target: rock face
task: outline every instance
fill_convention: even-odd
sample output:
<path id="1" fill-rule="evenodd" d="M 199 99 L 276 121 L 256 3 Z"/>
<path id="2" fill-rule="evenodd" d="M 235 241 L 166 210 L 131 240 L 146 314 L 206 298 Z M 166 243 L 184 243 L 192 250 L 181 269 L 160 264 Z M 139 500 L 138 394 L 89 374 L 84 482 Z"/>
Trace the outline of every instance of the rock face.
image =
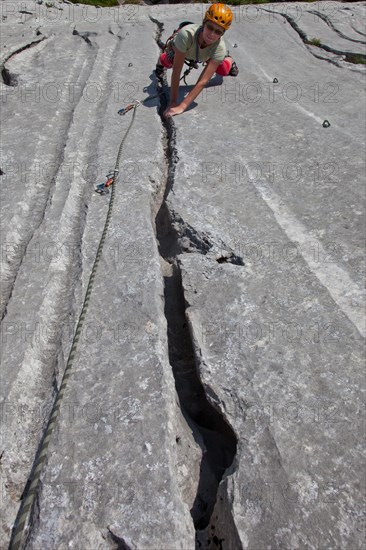
<path id="1" fill-rule="evenodd" d="M 361 502 L 364 494 L 362 450 L 363 420 L 362 416 L 364 335 L 363 252 L 364 110 L 365 3 L 281 4 L 233 7 L 236 20 L 224 39 L 240 70 L 238 78 L 215 77 L 187 112 L 166 122 L 160 119 L 168 94 L 166 81 L 158 96 L 120 117 L 116 112 L 133 100 L 157 94 L 154 68 L 162 42 L 182 20 L 201 21 L 206 5 L 144 6 L 128 5 L 107 9 L 56 3 L 52 7 L 32 2 L 1 2 L 2 124 L 2 270 L 1 274 L 2 350 L 1 548 L 9 546 L 24 515 L 20 500 L 25 501 L 54 400 L 61 384 L 112 196 L 108 229 L 71 370 L 21 545 L 29 549 L 98 548 L 165 549 L 362 548 L 364 539 Z M 93 190 L 118 163 L 113 194 L 98 195 Z M 185 94 L 201 72 L 192 72 L 180 92 Z"/>

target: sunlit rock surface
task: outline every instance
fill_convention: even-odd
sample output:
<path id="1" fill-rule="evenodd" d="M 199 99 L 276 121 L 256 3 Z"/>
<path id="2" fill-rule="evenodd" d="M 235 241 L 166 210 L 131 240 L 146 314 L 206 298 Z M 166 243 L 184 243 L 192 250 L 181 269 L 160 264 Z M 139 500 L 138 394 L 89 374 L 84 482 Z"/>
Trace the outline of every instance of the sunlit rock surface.
<path id="1" fill-rule="evenodd" d="M 72 368 L 42 474 L 25 546 L 34 549 L 91 548 L 174 549 L 361 548 L 364 540 L 361 502 L 364 492 L 361 456 L 364 334 L 364 254 L 365 3 L 286 3 L 235 7 L 233 26 L 224 39 L 239 68 L 239 77 L 215 78 L 185 113 L 163 124 L 158 110 L 166 101 L 170 73 L 157 97 L 121 116 L 116 113 L 131 102 L 158 94 L 154 70 L 160 46 L 183 19 L 200 23 L 207 5 L 123 6 L 107 9 L 61 3 L 1 2 L 1 200 L 2 422 L 1 475 L 2 497 L 1 547 L 6 548 L 67 361 L 108 210 L 111 193 L 99 195 L 94 190 L 115 167 L 120 153 L 111 219 Z M 182 95 L 194 84 L 201 71 L 191 72 L 181 90 Z"/>

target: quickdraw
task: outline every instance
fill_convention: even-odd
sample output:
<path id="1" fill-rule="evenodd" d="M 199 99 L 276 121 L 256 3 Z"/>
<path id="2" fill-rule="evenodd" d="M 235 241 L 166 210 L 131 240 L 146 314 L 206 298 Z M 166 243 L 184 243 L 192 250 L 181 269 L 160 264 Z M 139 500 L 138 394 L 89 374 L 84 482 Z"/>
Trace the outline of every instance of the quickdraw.
<path id="1" fill-rule="evenodd" d="M 132 109 L 137 107 L 142 104 L 145 104 L 146 102 L 156 98 L 159 97 L 159 94 L 155 94 L 153 95 L 148 97 L 141 101 L 135 99 L 129 104 L 125 107 L 118 110 L 118 114 L 122 116 L 124 115 Z M 145 87 L 144 90 L 145 92 Z"/>
<path id="2" fill-rule="evenodd" d="M 9 546 L 9 550 L 19 550 L 24 547 L 25 543 L 23 540 L 25 533 L 28 529 L 30 523 L 29 516 L 31 516 L 34 510 L 35 504 L 38 500 L 39 486 L 44 464 L 47 458 L 49 446 L 58 417 L 60 412 L 62 400 L 67 386 L 67 382 L 71 375 L 79 340 L 82 333 L 83 325 L 87 312 L 99 262 L 102 255 L 104 244 L 106 240 L 111 219 L 116 189 L 116 185 L 113 185 L 106 219 L 93 265 L 81 311 L 68 358 L 65 368 L 60 387 L 56 395 L 48 422 L 37 452 L 31 473 L 29 482 L 26 486 L 23 493 L 19 510 L 14 525 Z M 113 180 L 115 183 L 118 178 L 119 166 L 124 144 L 131 129 L 136 115 L 136 109 L 134 109 L 133 117 L 120 143 L 114 170 L 113 171 Z"/>
<path id="3" fill-rule="evenodd" d="M 113 170 L 115 171 L 110 171 L 106 176 L 106 181 L 102 183 L 97 185 L 95 190 L 98 194 L 103 195 L 109 193 L 109 187 L 114 183 L 114 179 L 117 172 L 118 174 L 118 170 Z"/>
<path id="4" fill-rule="evenodd" d="M 141 103 L 141 102 L 137 100 L 133 100 L 133 102 L 129 104 L 124 108 L 121 108 L 118 112 L 119 115 L 124 115 L 128 112 L 135 107 L 139 106 Z"/>

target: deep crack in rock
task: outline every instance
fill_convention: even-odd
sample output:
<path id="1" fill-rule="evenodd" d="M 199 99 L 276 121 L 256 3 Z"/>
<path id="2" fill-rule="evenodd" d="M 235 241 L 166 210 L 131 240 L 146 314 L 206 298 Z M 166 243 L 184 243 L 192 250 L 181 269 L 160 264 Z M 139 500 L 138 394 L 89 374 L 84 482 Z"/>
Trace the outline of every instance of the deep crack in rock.
<path id="1" fill-rule="evenodd" d="M 116 550 L 133 550 L 125 541 L 124 539 L 115 535 L 112 530 L 108 526 L 108 538 L 112 543 L 115 549 Z"/>
<path id="2" fill-rule="evenodd" d="M 315 10 L 308 10 L 308 13 L 310 13 L 318 17 L 322 20 L 337 34 L 342 38 L 348 40 L 352 42 L 357 43 L 364 45 L 365 43 L 364 41 L 360 40 L 354 39 L 348 36 L 335 27 L 333 23 L 330 18 L 326 15 L 319 12 Z"/>
<path id="3" fill-rule="evenodd" d="M 97 33 L 88 31 L 80 32 L 75 29 L 77 28 L 74 28 L 72 34 L 80 37 L 90 46 L 92 46 L 92 43 L 89 37 L 92 36 L 97 36 Z"/>
<path id="4" fill-rule="evenodd" d="M 1 70 L 1 74 L 2 80 L 5 85 L 10 87 L 14 87 L 18 86 L 18 75 L 11 73 L 4 65 Z"/>
<path id="5" fill-rule="evenodd" d="M 9 53 L 4 60 L 0 65 L 1 75 L 3 83 L 7 86 L 14 87 L 18 86 L 18 76 L 12 73 L 5 67 L 5 63 L 9 61 L 15 56 L 19 54 L 25 50 L 29 49 L 37 45 L 48 38 L 46 36 L 42 36 L 42 38 L 33 41 Z M 37 36 L 42 34 L 40 32 Z"/>
<path id="6" fill-rule="evenodd" d="M 305 45 L 313 56 L 319 59 L 327 61 L 339 67 L 339 64 L 332 60 L 316 55 L 309 46 L 313 45 L 312 42 L 307 35 L 299 26 L 292 17 L 285 13 L 279 12 L 275 12 L 271 11 L 270 13 L 275 13 L 281 16 L 286 19 L 291 26 L 297 33 Z M 331 53 L 344 58 L 346 62 L 354 64 L 365 64 L 366 60 L 366 55 L 362 53 L 354 53 L 336 49 L 321 43 L 317 47 L 329 53 Z M 310 12 L 321 17 L 322 16 L 318 12 L 312 11 Z M 270 11 L 264 8 L 259 8 L 265 11 L 269 12 Z"/>
<path id="7" fill-rule="evenodd" d="M 213 246 L 207 235 L 199 234 L 179 217 L 177 213 L 169 211 L 166 201 L 168 194 L 173 189 L 175 170 L 178 157 L 175 145 L 175 127 L 172 118 L 164 119 L 163 113 L 168 104 L 168 88 L 165 76 L 164 84 L 158 85 L 160 97 L 160 107 L 159 111 L 166 134 L 165 156 L 168 168 L 165 186 L 160 194 L 161 204 L 155 219 L 159 250 L 165 271 L 164 282 L 165 313 L 167 324 L 169 359 L 173 372 L 175 384 L 181 407 L 193 432 L 199 433 L 204 444 L 196 497 L 191 510 L 191 514 L 196 531 L 196 548 L 202 548 L 202 531 L 208 527 L 217 497 L 218 486 L 226 471 L 232 464 L 236 453 L 237 439 L 231 427 L 220 413 L 209 401 L 198 373 L 190 327 L 186 317 L 186 307 L 180 269 L 177 264 L 177 255 L 192 247 L 196 251 L 207 254 Z M 242 260 L 227 253 L 221 257 L 221 261 L 235 260 L 238 265 L 243 265 Z M 156 41 L 159 46 L 163 25 L 154 19 L 158 29 Z"/>

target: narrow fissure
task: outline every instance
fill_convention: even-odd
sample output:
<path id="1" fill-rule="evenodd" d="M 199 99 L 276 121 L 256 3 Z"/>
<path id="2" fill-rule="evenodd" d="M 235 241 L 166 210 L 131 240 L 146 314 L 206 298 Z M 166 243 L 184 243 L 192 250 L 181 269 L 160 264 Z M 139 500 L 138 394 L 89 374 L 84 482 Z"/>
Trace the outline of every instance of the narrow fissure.
<path id="1" fill-rule="evenodd" d="M 116 550 L 132 550 L 132 548 L 128 545 L 124 539 L 115 535 L 112 530 L 108 526 L 107 540 L 109 540 L 114 546 Z"/>
<path id="2" fill-rule="evenodd" d="M 325 22 L 332 30 L 342 38 L 350 41 L 364 45 L 364 41 L 359 40 L 349 37 L 336 28 L 328 16 L 314 10 L 310 10 L 307 12 L 315 15 Z"/>
<path id="3" fill-rule="evenodd" d="M 340 56 L 343 56 L 346 62 L 354 64 L 365 64 L 366 60 L 366 55 L 362 53 L 354 53 L 335 49 L 331 47 L 321 43 L 316 45 L 318 48 L 330 53 Z M 297 33 L 303 42 L 306 47 L 313 45 L 312 40 L 310 40 L 304 31 L 300 28 L 292 17 L 285 13 L 276 12 L 269 12 L 274 13 L 283 17 L 288 21 L 291 26 Z M 308 48 L 310 52 L 314 57 L 322 59 L 328 61 L 332 63 L 332 61 L 321 57 L 314 54 L 312 50 Z M 264 8 L 260 8 L 264 11 L 270 11 Z"/>
<path id="4" fill-rule="evenodd" d="M 190 511 L 196 532 L 196 548 L 208 547 L 209 541 L 203 532 L 209 525 L 216 501 L 218 488 L 226 470 L 232 465 L 236 453 L 237 439 L 233 430 L 220 413 L 209 402 L 198 374 L 191 334 L 185 311 L 186 307 L 180 271 L 177 262 L 177 255 L 185 251 L 184 240 L 179 230 L 182 226 L 182 220 L 177 219 L 177 215 L 169 211 L 166 201 L 169 194 L 173 189 L 175 169 L 178 158 L 175 146 L 175 128 L 172 118 L 164 120 L 163 113 L 168 104 L 168 88 L 166 79 L 157 85 L 161 104 L 159 110 L 166 137 L 165 152 L 167 167 L 167 175 L 165 184 L 160 193 L 161 204 L 155 218 L 156 232 L 164 277 L 164 292 L 165 304 L 164 311 L 167 321 L 167 327 L 169 359 L 175 380 L 176 389 L 182 410 L 192 430 L 201 436 L 203 443 L 200 473 L 195 500 Z M 204 254 L 213 246 L 206 237 L 192 238 L 194 230 L 185 224 L 189 229 L 189 237 L 185 235 L 196 250 Z M 158 26 L 156 41 L 159 44 L 163 26 L 160 22 L 153 20 Z M 242 265 L 241 259 L 234 258 L 233 262 Z M 224 544 L 225 534 L 221 533 L 221 540 Z"/>
<path id="5" fill-rule="evenodd" d="M 95 32 L 86 31 L 82 32 L 77 31 L 76 27 L 74 27 L 72 34 L 80 37 L 90 46 L 92 46 L 92 43 L 89 37 L 92 36 L 92 37 L 97 36 L 97 33 Z"/>
<path id="6" fill-rule="evenodd" d="M 11 73 L 4 65 L 1 70 L 1 75 L 3 83 L 7 86 L 12 87 L 17 87 L 18 85 L 18 75 Z"/>
<path id="7" fill-rule="evenodd" d="M 13 74 L 5 67 L 5 63 L 9 61 L 15 56 L 28 49 L 33 47 L 37 45 L 41 42 L 47 39 L 47 36 L 42 36 L 42 38 L 33 41 L 8 54 L 0 66 L 1 70 L 1 75 L 3 83 L 7 86 L 14 87 L 18 86 L 18 80 L 17 75 Z"/>

